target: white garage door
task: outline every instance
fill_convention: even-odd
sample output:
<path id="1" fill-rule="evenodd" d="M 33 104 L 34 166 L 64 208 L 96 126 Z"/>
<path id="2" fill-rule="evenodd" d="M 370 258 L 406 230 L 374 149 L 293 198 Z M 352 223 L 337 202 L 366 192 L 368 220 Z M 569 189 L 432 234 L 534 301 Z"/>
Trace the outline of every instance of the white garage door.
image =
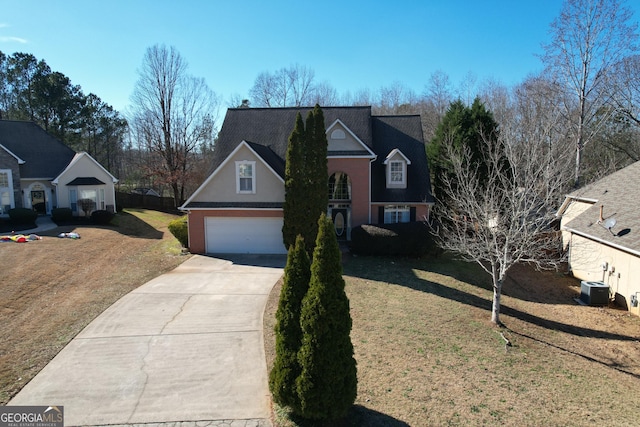
<path id="1" fill-rule="evenodd" d="M 283 218 L 233 218 L 205 217 L 206 253 L 245 253 L 268 254 L 282 254 L 286 253 L 282 238 L 282 232 Z"/>

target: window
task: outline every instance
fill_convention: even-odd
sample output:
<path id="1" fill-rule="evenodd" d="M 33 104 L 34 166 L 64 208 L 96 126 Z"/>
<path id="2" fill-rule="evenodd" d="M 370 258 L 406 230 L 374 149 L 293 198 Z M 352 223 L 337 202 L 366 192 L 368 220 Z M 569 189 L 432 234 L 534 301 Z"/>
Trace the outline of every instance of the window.
<path id="1" fill-rule="evenodd" d="M 390 205 L 384 207 L 384 224 L 393 223 L 403 223 L 410 222 L 410 206 L 404 206 Z"/>
<path id="2" fill-rule="evenodd" d="M 349 177 L 344 173 L 340 172 L 336 172 L 330 176 L 329 181 L 329 200 L 351 200 L 351 185 Z"/>
<path id="3" fill-rule="evenodd" d="M 70 207 L 73 212 L 77 212 L 78 211 L 77 202 L 77 190 L 75 189 L 70 189 L 69 192 L 69 197 Z"/>
<path id="4" fill-rule="evenodd" d="M 255 161 L 237 161 L 236 164 L 236 190 L 238 194 L 255 194 Z"/>
<path id="5" fill-rule="evenodd" d="M 13 206 L 13 183 L 11 174 L 11 170 L 0 170 L 0 214 L 8 214 L 8 212 Z"/>
<path id="6" fill-rule="evenodd" d="M 331 139 L 345 139 L 346 137 L 346 135 L 344 131 L 340 129 L 335 129 L 331 134 Z"/>
<path id="7" fill-rule="evenodd" d="M 389 164 L 389 184 L 405 184 L 405 175 L 404 171 L 405 167 L 405 163 L 402 161 L 390 161 Z"/>

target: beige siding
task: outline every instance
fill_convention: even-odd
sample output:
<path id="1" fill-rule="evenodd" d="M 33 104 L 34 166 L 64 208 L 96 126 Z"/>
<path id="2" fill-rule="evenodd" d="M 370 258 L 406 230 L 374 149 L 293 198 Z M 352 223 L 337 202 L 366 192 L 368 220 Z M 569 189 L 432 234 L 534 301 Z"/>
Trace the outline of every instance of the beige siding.
<path id="1" fill-rule="evenodd" d="M 565 225 L 594 205 L 591 203 L 583 202 L 575 200 L 572 200 L 569 204 L 564 213 L 561 220 L 561 229 L 563 229 Z M 562 232 L 563 242 L 563 248 L 567 249 L 569 242 L 571 233 L 567 231 L 563 230 Z"/>
<path id="2" fill-rule="evenodd" d="M 58 178 L 58 184 L 57 195 L 58 207 L 70 207 L 69 190 L 68 183 L 79 177 L 95 177 L 106 185 L 73 187 L 75 189 L 79 188 L 104 189 L 105 197 L 105 206 L 115 206 L 115 196 L 113 178 L 101 167 L 93 160 L 85 154 L 77 157 L 72 162 L 71 166 L 66 169 Z M 100 210 L 100 207 L 95 208 Z"/>
<path id="3" fill-rule="evenodd" d="M 273 171 L 269 169 L 267 165 L 246 146 L 243 146 L 216 171 L 216 175 L 198 192 L 191 201 L 194 202 L 284 202 L 284 184 Z M 255 161 L 255 194 L 238 194 L 236 183 L 236 161 Z"/>
<path id="4" fill-rule="evenodd" d="M 361 143 L 356 140 L 340 123 L 335 124 L 327 134 L 328 146 L 328 151 L 354 151 L 365 150 Z M 342 139 L 333 139 L 332 136 L 335 130 L 344 132 L 346 138 Z"/>
<path id="5" fill-rule="evenodd" d="M 636 294 L 640 298 L 640 257 L 616 249 L 585 238 L 575 234 L 570 235 L 571 242 L 570 253 L 570 265 L 574 276 L 580 280 L 597 281 L 603 281 L 610 286 L 611 295 L 620 306 L 627 307 L 633 314 L 640 315 L 639 307 L 631 307 L 631 295 Z M 606 262 L 606 271 L 603 266 Z"/>

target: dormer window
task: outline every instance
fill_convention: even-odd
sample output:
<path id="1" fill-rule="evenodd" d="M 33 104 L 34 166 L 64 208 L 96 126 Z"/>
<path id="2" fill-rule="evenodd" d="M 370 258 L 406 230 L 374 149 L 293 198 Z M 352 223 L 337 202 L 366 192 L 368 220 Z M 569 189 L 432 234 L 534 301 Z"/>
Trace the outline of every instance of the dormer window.
<path id="1" fill-rule="evenodd" d="M 389 170 L 389 184 L 396 184 L 400 185 L 405 184 L 405 162 L 401 161 L 391 161 L 388 166 Z"/>
<path id="2" fill-rule="evenodd" d="M 386 167 L 386 183 L 387 188 L 401 188 L 403 189 L 407 187 L 407 166 L 411 164 L 410 160 L 398 149 L 396 148 L 389 153 L 383 163 Z"/>
<path id="3" fill-rule="evenodd" d="M 236 161 L 236 192 L 239 194 L 255 194 L 255 161 Z"/>

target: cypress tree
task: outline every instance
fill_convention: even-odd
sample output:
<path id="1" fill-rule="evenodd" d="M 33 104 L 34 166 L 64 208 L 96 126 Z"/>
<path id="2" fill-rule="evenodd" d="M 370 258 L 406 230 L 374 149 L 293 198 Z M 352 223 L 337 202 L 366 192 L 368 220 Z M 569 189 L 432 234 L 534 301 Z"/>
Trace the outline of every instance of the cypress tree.
<path id="1" fill-rule="evenodd" d="M 293 410 L 304 418 L 324 420 L 334 420 L 344 417 L 355 400 L 357 392 L 357 373 L 350 334 L 352 323 L 349 310 L 349 302 L 344 289 L 345 283 L 342 277 L 342 271 L 340 251 L 331 220 L 323 213 L 318 221 L 319 229 L 311 267 L 311 277 L 308 291 L 302 302 L 300 321 L 302 330 L 302 344 L 298 354 L 298 358 L 302 371 L 296 382 L 300 407 Z"/>
<path id="2" fill-rule="evenodd" d="M 305 222 L 308 215 L 305 206 L 306 195 L 305 168 L 305 130 L 304 123 L 299 112 L 296 116 L 295 126 L 290 136 L 286 155 L 285 178 L 285 200 L 283 208 L 283 240 L 284 244 L 287 249 L 295 243 L 296 237 L 299 233 L 306 237 L 305 228 L 306 224 Z"/>
<path id="3" fill-rule="evenodd" d="M 300 324 L 300 312 L 302 301 L 308 289 L 310 277 L 310 262 L 302 236 L 298 235 L 294 245 L 289 247 L 287 262 L 284 272 L 284 282 L 280 294 L 279 304 L 276 314 L 275 336 L 276 340 L 276 355 L 273 367 L 269 376 L 269 386 L 275 402 L 281 405 L 295 408 L 299 407 L 296 385 L 296 379 L 300 375 L 301 369 L 297 359 L 297 354 L 301 346 L 302 332 Z"/>
<path id="4" fill-rule="evenodd" d="M 328 202 L 328 182 L 327 155 L 328 145 L 326 134 L 323 111 L 317 103 L 315 108 L 309 112 L 306 123 L 305 162 L 307 174 L 307 198 L 306 202 L 308 211 L 307 223 L 304 237 L 307 244 L 307 250 L 311 254 L 314 248 L 316 237 L 318 233 L 318 219 L 322 213 L 326 213 Z"/>

